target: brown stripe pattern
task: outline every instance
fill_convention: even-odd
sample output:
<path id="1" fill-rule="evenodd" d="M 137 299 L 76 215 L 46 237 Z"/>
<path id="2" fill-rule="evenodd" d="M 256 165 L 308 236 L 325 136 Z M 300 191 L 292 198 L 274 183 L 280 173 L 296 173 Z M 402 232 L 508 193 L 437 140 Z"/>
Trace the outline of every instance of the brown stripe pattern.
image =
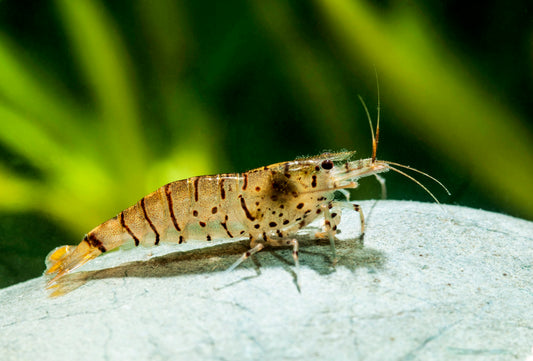
<path id="1" fill-rule="evenodd" d="M 124 212 L 121 212 L 120 216 L 121 218 L 121 225 L 134 240 L 135 244 L 135 246 L 138 246 L 140 242 L 139 240 L 134 234 L 131 230 L 126 224 L 124 218 Z"/>
<path id="2" fill-rule="evenodd" d="M 201 178 L 197 177 L 196 177 L 194 181 L 194 193 L 195 201 L 198 202 L 198 187 L 199 179 Z"/>
<path id="3" fill-rule="evenodd" d="M 246 216 L 249 220 L 254 221 L 255 219 L 256 218 L 252 216 L 247 207 L 244 198 L 241 196 L 243 195 L 239 195 L 241 206 L 244 211 Z"/>
<path id="4" fill-rule="evenodd" d="M 223 227 L 227 234 L 230 238 L 233 238 L 233 236 L 229 231 L 227 227 L 227 223 L 225 222 L 221 222 L 222 227 Z"/>
<path id="5" fill-rule="evenodd" d="M 178 232 L 182 232 L 178 224 L 174 214 L 172 196 L 169 188 L 171 184 L 167 184 L 165 187 L 165 192 L 169 209 L 170 216 L 172 220 L 173 224 L 175 228 Z"/>
<path id="6" fill-rule="evenodd" d="M 94 248 L 98 248 L 102 253 L 107 251 L 103 244 L 100 240 L 97 239 L 95 235 L 90 233 L 90 234 L 85 236 L 83 240 L 83 241 L 87 242 L 90 246 Z"/>
<path id="7" fill-rule="evenodd" d="M 141 209 L 142 207 L 144 217 L 149 224 L 150 227 L 155 234 L 156 239 L 155 241 L 155 245 L 158 245 L 160 240 L 160 236 L 157 230 L 148 216 L 147 213 L 145 206 L 145 198 L 142 198 L 140 204 L 141 202 Z"/>
<path id="8" fill-rule="evenodd" d="M 224 183 L 224 179 L 221 179 L 220 182 L 220 189 L 221 199 L 223 199 L 224 200 L 226 196 L 225 194 Z"/>
<path id="9" fill-rule="evenodd" d="M 242 176 L 244 179 L 244 183 L 242 187 L 243 192 L 245 190 L 246 190 L 248 183 L 248 173 L 243 173 Z"/>

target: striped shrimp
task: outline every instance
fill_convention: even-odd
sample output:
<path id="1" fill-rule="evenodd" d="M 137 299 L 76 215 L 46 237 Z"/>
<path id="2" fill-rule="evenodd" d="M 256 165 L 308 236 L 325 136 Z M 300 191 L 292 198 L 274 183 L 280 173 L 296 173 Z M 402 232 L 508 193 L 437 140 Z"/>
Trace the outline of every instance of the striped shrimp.
<path id="1" fill-rule="evenodd" d="M 363 213 L 360 207 L 349 202 L 333 200 L 335 191 L 357 188 L 359 178 L 374 175 L 385 185 L 378 174 L 391 170 L 406 176 L 418 184 L 438 202 L 431 192 L 416 179 L 396 167 L 402 167 L 422 174 L 432 179 L 446 189 L 438 180 L 413 168 L 396 163 L 376 159 L 379 130 L 379 109 L 375 136 L 366 105 L 362 102 L 369 119 L 372 136 L 372 157 L 366 159 L 350 160 L 355 152 L 351 151 L 321 154 L 317 156 L 269 165 L 238 174 L 225 174 L 195 177 L 166 184 L 109 220 L 90 231 L 77 246 L 61 246 L 49 253 L 46 262 L 48 267 L 45 272 L 50 278 L 46 287 L 51 288 L 64 276 L 101 254 L 133 241 L 135 245 L 152 246 L 165 242 L 181 244 L 190 240 L 203 240 L 208 242 L 217 240 L 250 238 L 250 248 L 228 270 L 232 270 L 253 254 L 268 246 L 292 246 L 295 265 L 298 274 L 298 241 L 295 237 L 295 233 L 319 217 L 323 217 L 324 221 L 321 231 L 315 234 L 316 238 L 328 238 L 335 259 L 335 237 L 343 208 L 351 208 L 359 213 L 361 225 L 361 238 L 364 233 L 365 224 Z"/>

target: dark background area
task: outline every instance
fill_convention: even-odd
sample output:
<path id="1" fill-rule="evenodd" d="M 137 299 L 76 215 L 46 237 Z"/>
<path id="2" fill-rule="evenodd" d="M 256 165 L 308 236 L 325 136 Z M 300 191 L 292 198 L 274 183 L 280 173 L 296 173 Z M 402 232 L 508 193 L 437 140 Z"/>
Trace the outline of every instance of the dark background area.
<path id="1" fill-rule="evenodd" d="M 377 98 L 376 70 L 379 77 L 381 108 L 381 133 L 378 158 L 413 166 L 436 177 L 452 191 L 450 197 L 429 180 L 415 174 L 442 203 L 470 206 L 533 220 L 532 170 L 533 18 L 531 1 L 487 1 L 481 5 L 456 1 L 226 1 L 222 2 L 126 1 L 6 1 L 0 2 L 0 288 L 42 274 L 46 253 L 61 244 L 77 244 L 88 231 L 163 184 L 196 175 L 237 172 L 328 150 L 355 149 L 359 158 L 371 156 L 370 126 L 357 96 L 362 95 L 375 122 Z M 388 198 L 425 201 L 432 199 L 412 181 L 395 174 L 387 174 Z M 352 199 L 380 198 L 379 184 L 369 177 L 352 194 Z"/>

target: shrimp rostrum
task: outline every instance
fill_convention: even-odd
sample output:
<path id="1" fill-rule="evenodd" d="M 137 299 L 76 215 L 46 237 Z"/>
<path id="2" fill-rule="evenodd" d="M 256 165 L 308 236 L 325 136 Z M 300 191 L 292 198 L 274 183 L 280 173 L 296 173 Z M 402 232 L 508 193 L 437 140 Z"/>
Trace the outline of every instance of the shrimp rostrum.
<path id="1" fill-rule="evenodd" d="M 316 233 L 317 238 L 328 238 L 334 253 L 335 236 L 341 217 L 341 209 L 349 207 L 360 213 L 361 234 L 365 233 L 363 212 L 358 205 L 334 200 L 334 193 L 339 190 L 357 188 L 359 178 L 393 170 L 408 177 L 427 190 L 422 184 L 396 167 L 402 167 L 419 172 L 415 169 L 395 163 L 376 159 L 377 138 L 379 130 L 379 117 L 375 137 L 372 129 L 373 150 L 371 159 L 350 160 L 355 152 L 324 153 L 317 156 L 269 165 L 238 174 L 227 174 L 194 177 L 169 183 L 143 198 L 137 203 L 90 231 L 77 246 L 62 246 L 48 254 L 46 274 L 50 277 L 47 287 L 52 288 L 59 279 L 99 255 L 132 241 L 135 245 L 152 246 L 165 242 L 181 244 L 190 240 L 203 240 L 208 242 L 223 239 L 235 239 L 250 238 L 250 248 L 231 266 L 230 271 L 251 255 L 268 246 L 292 246 L 294 262 L 298 267 L 298 243 L 295 233 L 319 217 L 323 217 L 324 221 L 321 231 Z"/>

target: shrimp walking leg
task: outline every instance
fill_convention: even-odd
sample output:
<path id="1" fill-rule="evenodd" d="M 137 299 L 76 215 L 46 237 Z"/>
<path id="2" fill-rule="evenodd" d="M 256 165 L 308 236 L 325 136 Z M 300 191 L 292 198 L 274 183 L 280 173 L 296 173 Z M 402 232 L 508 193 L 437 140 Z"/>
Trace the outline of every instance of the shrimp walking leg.
<path id="1" fill-rule="evenodd" d="M 321 206 L 322 212 L 324 213 L 324 217 L 325 221 L 324 222 L 325 232 L 319 232 L 315 234 L 315 237 L 320 238 L 327 236 L 330 242 L 331 249 L 333 258 L 334 265 L 337 261 L 335 246 L 335 236 L 337 228 L 337 223 L 333 223 L 340 219 L 340 209 L 335 212 L 329 212 L 334 206 L 334 202 L 330 202 L 329 204 L 325 204 Z"/>
<path id="2" fill-rule="evenodd" d="M 260 251 L 265 247 L 262 243 L 257 243 L 256 245 L 249 250 L 244 253 L 243 254 L 236 262 L 225 271 L 225 273 L 228 273 L 232 271 L 244 261 L 252 255 Z"/>
<path id="3" fill-rule="evenodd" d="M 290 239 L 283 238 L 277 237 L 268 237 L 268 245 L 274 247 L 291 246 L 293 247 L 292 256 L 294 260 L 296 271 L 295 270 L 296 276 L 296 282 L 299 288 L 300 287 L 299 278 L 300 280 L 299 273 L 299 268 L 300 270 L 299 261 L 299 244 L 298 240 L 294 238 Z"/>
<path id="4" fill-rule="evenodd" d="M 325 222 L 325 230 L 327 231 L 328 227 L 335 231 L 336 231 L 336 228 L 340 222 L 340 216 L 341 208 L 345 208 L 354 210 L 359 213 L 361 227 L 361 231 L 360 238 L 364 237 L 365 227 L 365 220 L 364 215 L 362 209 L 359 204 L 355 204 L 348 202 L 340 202 L 334 201 L 330 203 L 332 204 L 332 208 L 327 210 L 331 212 L 332 219 L 330 222 L 329 227 L 327 222 Z M 322 238 L 326 236 L 328 232 L 319 232 L 314 235 L 318 238 Z M 326 210 L 323 211 L 327 214 Z"/>
<path id="5" fill-rule="evenodd" d="M 353 209 L 359 213 L 361 225 L 361 231 L 360 236 L 361 240 L 364 236 L 365 230 L 365 220 L 363 212 L 360 206 L 356 204 L 349 204 L 353 206 Z"/>
<path id="6" fill-rule="evenodd" d="M 334 260 L 334 264 L 337 261 L 335 247 L 335 237 L 337 230 L 338 225 L 340 222 L 341 217 L 341 212 L 342 208 L 347 208 L 352 209 L 358 212 L 359 214 L 361 225 L 361 233 L 359 237 L 362 239 L 364 237 L 365 225 L 365 221 L 363 211 L 359 205 L 348 202 L 340 202 L 334 201 L 327 205 L 323 205 L 322 208 L 324 215 L 324 231 L 315 233 L 315 238 L 323 238 L 327 236 L 330 242 L 331 247 Z"/>

